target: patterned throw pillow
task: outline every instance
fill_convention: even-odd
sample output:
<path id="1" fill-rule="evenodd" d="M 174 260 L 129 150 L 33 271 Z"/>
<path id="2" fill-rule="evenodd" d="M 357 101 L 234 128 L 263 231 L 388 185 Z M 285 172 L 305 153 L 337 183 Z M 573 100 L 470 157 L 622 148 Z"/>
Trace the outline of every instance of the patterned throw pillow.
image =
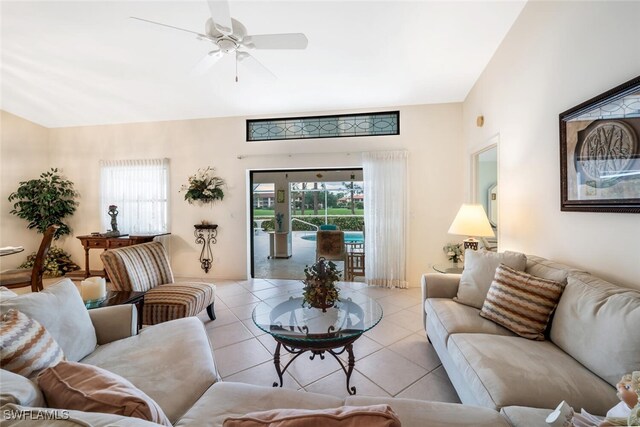
<path id="1" fill-rule="evenodd" d="M 496 270 L 495 276 L 480 312 L 481 316 L 501 325 L 522 337 L 537 340 L 544 340 L 544 332 L 551 316 L 562 294 L 565 284 L 558 282 L 537 277 L 524 272 L 515 270 L 501 263 Z"/>
<path id="2" fill-rule="evenodd" d="M 15 309 L 10 309 L 2 318 L 0 322 L 0 361 L 2 368 L 26 377 L 33 377 L 40 371 L 49 367 L 54 366 L 64 359 L 63 351 L 54 339 L 40 323 Z"/>

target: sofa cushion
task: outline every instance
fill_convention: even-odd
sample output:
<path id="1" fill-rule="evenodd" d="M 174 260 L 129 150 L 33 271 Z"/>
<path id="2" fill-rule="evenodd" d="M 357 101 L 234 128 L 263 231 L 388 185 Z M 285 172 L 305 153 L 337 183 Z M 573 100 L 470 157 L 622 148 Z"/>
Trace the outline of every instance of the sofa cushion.
<path id="1" fill-rule="evenodd" d="M 497 323 L 525 338 L 539 340 L 544 340 L 544 333 L 551 315 L 556 306 L 564 288 L 564 283 L 536 277 L 524 272 L 514 270 L 503 264 L 500 264 L 479 315 Z"/>
<path id="2" fill-rule="evenodd" d="M 616 286 L 603 280 L 585 273 L 571 273 L 568 278 L 568 283 L 558 305 L 551 329 L 551 340 L 577 360 L 614 387 L 624 374 L 640 370 L 640 334 L 638 330 L 640 323 L 640 292 Z"/>
<path id="3" fill-rule="evenodd" d="M 465 254 L 464 269 L 461 276 L 459 285 L 457 295 L 454 299 L 460 303 L 480 309 L 482 306 L 495 274 L 496 269 L 500 263 L 502 263 L 518 271 L 523 271 L 526 266 L 526 256 L 521 253 L 506 251 L 502 253 L 497 253 L 484 250 L 466 250 Z"/>
<path id="4" fill-rule="evenodd" d="M 574 408 L 585 408 L 589 413 L 604 414 L 618 401 L 614 388 L 594 374 L 549 341 L 531 341 L 523 338 L 481 334 L 455 334 L 450 337 L 447 349 L 456 366 L 481 404 L 494 409 L 516 405 L 546 408 L 555 408 L 563 399 Z"/>
<path id="5" fill-rule="evenodd" d="M 480 310 L 466 305 L 460 304 L 450 299 L 437 299 L 431 298 L 426 300 L 425 306 L 425 310 L 427 314 L 427 322 L 431 324 L 436 331 L 439 340 L 446 345 L 450 335 L 457 333 L 482 333 L 500 335 L 515 336 L 515 334 L 507 329 L 489 320 L 483 318 L 479 316 Z"/>
<path id="6" fill-rule="evenodd" d="M 343 405 L 343 399 L 331 396 L 270 387 L 263 387 L 241 383 L 225 382 L 218 382 L 211 387 L 175 425 L 179 426 L 218 427 L 223 425 L 224 420 L 230 417 L 238 417 L 247 413 L 279 408 L 320 409 L 337 407 Z"/>
<path id="7" fill-rule="evenodd" d="M 574 267 L 559 263 L 534 255 L 527 255 L 527 259 L 525 272 L 534 276 L 538 277 L 563 283 L 566 283 L 569 272 L 582 272 Z"/>
<path id="8" fill-rule="evenodd" d="M 347 397 L 345 401 L 345 405 L 370 405 L 387 403 L 393 408 L 401 422 L 403 427 L 443 427 L 462 426 L 485 427 L 506 427 L 510 426 L 496 411 L 478 406 L 399 398 L 372 397 L 355 395 Z"/>
<path id="9" fill-rule="evenodd" d="M 4 369 L 26 377 L 35 377 L 42 370 L 55 365 L 64 359 L 63 351 L 58 344 L 41 324 L 15 309 L 11 309 L 3 315 L 0 321 L 0 363 Z"/>
<path id="10" fill-rule="evenodd" d="M 85 358 L 81 362 L 98 366 L 125 378 L 157 402 L 172 423 L 176 422 L 218 378 L 209 341 L 202 322 L 197 318 L 191 317 L 163 323 L 142 329 L 138 335 L 109 343 L 97 348 L 95 352 Z"/>
<path id="11" fill-rule="evenodd" d="M 317 409 L 310 410 L 293 408 L 289 409 L 275 409 L 249 413 L 243 416 L 227 418 L 224 422 L 223 427 L 315 427 L 319 426 L 328 427 L 356 427 L 360 426 L 383 427 L 401 427 L 400 421 L 389 405 L 385 404 L 365 406 L 342 406 L 337 408 Z"/>
<path id="12" fill-rule="evenodd" d="M 215 301 L 215 285 L 209 283 L 195 282 L 179 282 L 181 283 L 166 284 L 157 286 L 151 289 L 145 294 L 143 312 L 143 323 L 146 325 L 152 325 L 179 318 L 195 316 Z"/>
<path id="13" fill-rule="evenodd" d="M 509 406 L 501 409 L 500 412 L 509 422 L 514 427 L 549 427 L 549 423 L 546 423 L 546 419 L 553 410 L 520 406 Z"/>
<path id="14" fill-rule="evenodd" d="M 64 279 L 40 292 L 21 295 L 0 302 L 0 315 L 11 309 L 16 309 L 42 324 L 60 346 L 67 360 L 78 361 L 96 349 L 97 342 L 95 330 L 77 288 L 70 279 Z"/>
<path id="15" fill-rule="evenodd" d="M 106 370 L 87 364 L 66 361 L 43 371 L 38 375 L 38 383 L 50 407 L 62 409 L 72 409 L 82 411 L 115 414 L 152 421 L 170 427 L 171 425 L 163 412 L 155 402 L 125 379 Z"/>
<path id="16" fill-rule="evenodd" d="M 5 299 L 6 299 L 12 298 L 17 296 L 19 295 L 9 289 L 9 288 L 2 286 L 0 288 L 0 302 Z"/>
<path id="17" fill-rule="evenodd" d="M 25 406 L 45 406 L 45 400 L 39 388 L 35 382 L 25 377 L 0 368 L 0 406 L 8 403 L 12 403 Z"/>

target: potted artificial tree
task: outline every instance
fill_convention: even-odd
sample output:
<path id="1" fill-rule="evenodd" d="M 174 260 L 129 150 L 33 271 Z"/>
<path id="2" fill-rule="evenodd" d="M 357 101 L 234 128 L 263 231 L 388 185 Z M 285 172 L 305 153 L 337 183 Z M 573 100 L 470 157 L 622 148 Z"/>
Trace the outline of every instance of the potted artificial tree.
<path id="1" fill-rule="evenodd" d="M 8 201 L 13 202 L 13 209 L 9 212 L 29 222 L 27 226 L 30 230 L 35 228 L 38 233 L 43 233 L 51 224 L 59 226 L 54 236 L 55 240 L 71 232 L 69 227 L 63 220 L 67 217 L 72 215 L 76 210 L 78 203 L 75 199 L 78 195 L 74 188 L 73 182 L 61 176 L 57 168 L 53 168 L 49 171 L 42 173 L 39 178 L 20 182 L 17 190 L 9 195 Z M 58 247 L 52 247 L 49 252 L 45 261 L 45 276 L 52 277 L 60 276 L 70 271 L 80 269 L 77 265 L 71 261 L 70 255 Z M 35 260 L 35 253 L 29 255 L 26 262 L 22 264 L 19 268 L 31 268 Z"/>

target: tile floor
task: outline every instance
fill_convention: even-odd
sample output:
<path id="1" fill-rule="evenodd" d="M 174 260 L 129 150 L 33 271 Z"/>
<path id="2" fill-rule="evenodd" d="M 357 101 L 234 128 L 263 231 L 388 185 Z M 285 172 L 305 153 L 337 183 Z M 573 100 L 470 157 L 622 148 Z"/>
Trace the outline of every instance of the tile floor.
<path id="1" fill-rule="evenodd" d="M 357 395 L 388 396 L 457 403 L 459 399 L 434 349 L 427 341 L 422 324 L 420 288 L 394 289 L 371 287 L 359 282 L 341 282 L 342 293 L 357 301 L 365 296 L 376 299 L 383 308 L 384 315 L 380 323 L 353 343 L 356 362 L 350 385 L 357 387 Z M 198 315 L 204 324 L 213 346 L 217 366 L 223 379 L 265 386 L 271 386 L 278 378 L 272 361 L 276 343 L 272 337 L 256 327 L 251 318 L 253 308 L 259 301 L 295 290 L 301 290 L 303 285 L 299 280 L 267 279 L 253 279 L 244 281 L 217 280 L 216 320 L 212 322 L 204 311 Z M 328 356 L 323 360 L 316 359 L 311 361 L 308 356 L 302 355 L 294 361 L 285 374 L 283 386 L 291 389 L 330 394 L 345 397 L 347 393 L 344 374 L 335 360 Z M 60 279 L 45 279 L 46 287 Z M 286 363 L 290 356 L 284 355 L 281 360 Z M 16 291 L 20 293 L 30 292 L 27 288 Z M 346 361 L 346 355 L 341 355 L 342 360 Z"/>
<path id="2" fill-rule="evenodd" d="M 420 288 L 390 289 L 367 286 L 361 283 L 342 282 L 343 292 L 355 300 L 366 295 L 377 300 L 384 309 L 383 320 L 354 343 L 356 365 L 350 384 L 356 386 L 358 395 L 389 396 L 448 402 L 460 402 L 432 346 L 427 342 L 422 324 L 420 296 Z M 214 348 L 216 362 L 223 380 L 270 386 L 277 378 L 272 359 L 275 346 L 273 338 L 256 327 L 251 318 L 253 308 L 260 300 L 302 288 L 301 282 L 296 280 L 254 279 L 245 281 L 217 281 L 216 321 L 210 321 L 204 312 L 198 315 L 205 325 Z M 295 360 L 285 373 L 284 387 L 292 389 L 346 396 L 345 375 L 336 361 L 332 358 L 309 360 L 308 356 L 302 355 Z M 286 354 L 282 359 L 285 364 L 290 358 Z"/>

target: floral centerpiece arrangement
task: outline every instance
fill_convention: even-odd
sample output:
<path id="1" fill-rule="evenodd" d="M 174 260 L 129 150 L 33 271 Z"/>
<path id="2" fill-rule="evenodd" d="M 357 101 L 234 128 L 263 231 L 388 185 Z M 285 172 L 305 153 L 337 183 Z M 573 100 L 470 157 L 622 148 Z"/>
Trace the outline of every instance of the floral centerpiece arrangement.
<path id="1" fill-rule="evenodd" d="M 211 203 L 217 200 L 222 200 L 224 196 L 224 193 L 222 188 L 225 184 L 224 180 L 214 174 L 215 169 L 211 167 L 207 167 L 206 169 L 198 169 L 196 174 L 189 176 L 188 180 L 188 184 L 181 187 L 181 191 L 185 191 L 185 200 L 192 204 L 195 202 L 204 203 Z"/>
<path id="2" fill-rule="evenodd" d="M 336 264 L 321 257 L 316 263 L 311 266 L 306 266 L 304 271 L 306 278 L 303 282 L 305 286 L 303 290 L 303 306 L 307 305 L 314 308 L 320 308 L 325 312 L 327 308 L 332 307 L 339 299 L 339 290 L 334 283 L 340 280 L 341 272 L 337 269 Z"/>
<path id="3" fill-rule="evenodd" d="M 453 263 L 457 263 L 463 260 L 464 251 L 461 243 L 456 244 L 452 243 L 449 243 L 443 247 L 443 250 L 447 256 L 449 260 L 453 262 Z"/>

